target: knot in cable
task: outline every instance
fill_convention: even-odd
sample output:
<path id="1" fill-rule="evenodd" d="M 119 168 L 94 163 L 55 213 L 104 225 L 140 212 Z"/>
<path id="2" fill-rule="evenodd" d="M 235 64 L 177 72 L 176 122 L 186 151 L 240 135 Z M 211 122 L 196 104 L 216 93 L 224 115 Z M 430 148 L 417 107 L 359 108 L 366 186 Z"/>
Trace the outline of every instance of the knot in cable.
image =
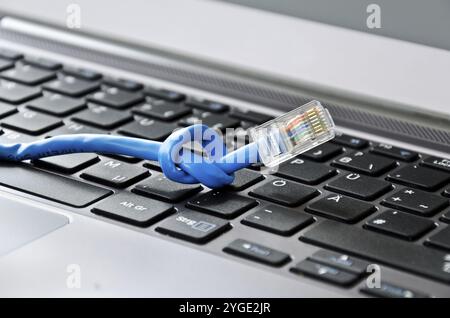
<path id="1" fill-rule="evenodd" d="M 220 159 L 227 154 L 227 150 L 222 138 L 217 131 L 206 126 L 198 124 L 187 127 L 173 132 L 162 144 L 158 153 L 158 160 L 164 174 L 170 179 L 177 182 L 190 184 L 197 183 L 201 183 L 210 188 L 220 188 L 233 182 L 234 178 L 234 174 L 225 172 Z M 184 144 L 196 142 L 201 145 L 206 156 L 202 156 L 184 148 Z"/>

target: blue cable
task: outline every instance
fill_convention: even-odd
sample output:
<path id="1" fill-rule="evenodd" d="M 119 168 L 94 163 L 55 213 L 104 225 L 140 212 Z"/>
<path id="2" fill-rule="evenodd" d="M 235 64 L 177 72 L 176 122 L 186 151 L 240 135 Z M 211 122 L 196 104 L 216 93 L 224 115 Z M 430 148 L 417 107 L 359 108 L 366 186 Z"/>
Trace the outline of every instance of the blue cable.
<path id="1" fill-rule="evenodd" d="M 61 135 L 29 143 L 0 144 L 0 159 L 10 161 L 34 160 L 45 157 L 75 153 L 89 152 L 103 154 L 119 154 L 147 160 L 153 160 L 158 161 L 164 174 L 171 180 L 182 183 L 201 183 L 210 188 L 219 188 L 234 182 L 234 172 L 259 161 L 256 144 L 251 143 L 232 152 L 227 153 L 221 137 L 216 131 L 204 125 L 193 125 L 173 132 L 164 142 L 159 142 L 131 137 L 93 134 Z M 209 158 L 215 158 L 215 160 L 210 160 L 192 152 L 183 150 L 183 145 L 194 140 L 201 143 Z M 204 138 L 205 134 L 209 138 Z"/>

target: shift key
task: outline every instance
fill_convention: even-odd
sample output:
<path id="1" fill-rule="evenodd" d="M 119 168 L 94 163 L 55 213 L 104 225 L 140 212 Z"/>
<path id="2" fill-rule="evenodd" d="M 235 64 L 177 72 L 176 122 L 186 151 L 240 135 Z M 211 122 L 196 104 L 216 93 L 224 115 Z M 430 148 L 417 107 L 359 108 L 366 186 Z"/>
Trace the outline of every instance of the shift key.
<path id="1" fill-rule="evenodd" d="M 73 207 L 84 207 L 112 193 L 112 191 L 76 180 L 61 176 L 41 170 L 34 169 L 25 165 L 5 163 L 0 163 L 0 185 L 30 194 Z"/>

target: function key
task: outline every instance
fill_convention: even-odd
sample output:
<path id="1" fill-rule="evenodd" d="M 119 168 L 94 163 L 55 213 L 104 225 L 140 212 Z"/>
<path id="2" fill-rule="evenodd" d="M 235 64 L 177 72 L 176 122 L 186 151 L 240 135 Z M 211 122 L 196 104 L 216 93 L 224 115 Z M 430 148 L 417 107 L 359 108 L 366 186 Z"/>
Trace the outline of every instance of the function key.
<path id="1" fill-rule="evenodd" d="M 431 157 L 429 157 L 423 160 L 421 164 L 422 165 L 432 168 L 438 169 L 446 172 L 450 172 L 450 159 L 445 158 L 441 158 L 433 156 Z"/>
<path id="2" fill-rule="evenodd" d="M 203 244 L 208 242 L 231 228 L 231 225 L 227 221 L 205 214 L 192 211 L 182 211 L 164 220 L 157 226 L 155 230 L 163 234 L 198 244 Z"/>
<path id="3" fill-rule="evenodd" d="M 404 211 L 414 213 L 419 215 L 430 216 L 440 211 L 449 205 L 449 200 L 437 195 L 414 189 L 409 188 L 405 188 L 384 199 L 381 204 L 390 207 Z"/>
<path id="4" fill-rule="evenodd" d="M 147 169 L 113 160 L 102 160 L 102 161 L 84 171 L 81 175 L 82 178 L 110 186 L 114 187 L 123 188 L 144 178 L 150 174 Z"/>
<path id="5" fill-rule="evenodd" d="M 372 200 L 391 190 L 393 186 L 388 182 L 355 173 L 349 173 L 338 178 L 334 180 L 325 186 L 325 188 L 330 190 L 336 192 L 344 194 L 357 198 L 364 200 Z"/>
<path id="6" fill-rule="evenodd" d="M 102 75 L 100 73 L 90 70 L 82 68 L 80 68 L 65 66 L 63 70 L 63 72 L 67 74 L 68 75 L 73 76 L 87 80 L 92 81 L 101 79 Z"/>
<path id="7" fill-rule="evenodd" d="M 245 240 L 241 239 L 237 239 L 224 248 L 223 251 L 230 254 L 251 260 L 264 264 L 278 267 L 283 265 L 290 261 L 291 257 L 287 254 L 273 249 L 268 247 Z"/>
<path id="8" fill-rule="evenodd" d="M 416 165 L 412 165 L 410 166 L 406 166 L 402 168 L 395 171 L 388 175 L 388 180 L 398 183 L 430 191 L 436 190 L 446 184 L 450 179 L 450 174 L 444 173 L 431 169 L 424 167 L 420 167 Z"/>
<path id="9" fill-rule="evenodd" d="M 276 203 L 287 206 L 297 206 L 302 204 L 316 196 L 319 195 L 319 191 L 317 189 L 300 184 L 295 182 L 289 181 L 282 179 L 274 179 L 266 182 L 262 185 L 252 190 L 249 194 L 252 196 Z"/>
<path id="10" fill-rule="evenodd" d="M 57 62 L 47 59 L 29 56 L 26 56 L 24 60 L 26 62 L 25 63 L 42 68 L 50 70 L 56 70 L 62 67 L 62 63 Z"/>
<path id="11" fill-rule="evenodd" d="M 33 98 L 41 95 L 41 92 L 39 88 L 26 86 L 13 82 L 1 79 L 0 80 L 0 100 L 10 103 L 17 104 L 22 103 Z"/>
<path id="12" fill-rule="evenodd" d="M 101 86 L 96 82 L 87 81 L 73 76 L 69 76 L 59 75 L 57 79 L 43 85 L 43 88 L 49 90 L 59 93 L 72 96 L 79 96 L 84 95 L 98 89 Z"/>
<path id="13" fill-rule="evenodd" d="M 185 99 L 185 95 L 181 93 L 170 90 L 164 89 L 162 89 L 146 86 L 143 93 L 149 96 L 162 99 L 173 102 L 179 102 Z"/>
<path id="14" fill-rule="evenodd" d="M 227 111 L 229 108 L 229 106 L 225 104 L 219 102 L 207 100 L 194 99 L 190 99 L 185 102 L 187 106 L 215 113 L 219 113 Z"/>
<path id="15" fill-rule="evenodd" d="M 151 100 L 147 99 L 145 103 L 135 107 L 132 111 L 143 116 L 148 116 L 167 121 L 171 121 L 191 113 L 191 109 L 182 105 L 178 103 L 169 102 L 164 100 Z"/>
<path id="16" fill-rule="evenodd" d="M 35 67 L 27 64 L 19 64 L 13 69 L 7 70 L 0 73 L 0 76 L 6 79 L 14 81 L 28 85 L 35 85 L 46 81 L 51 79 L 55 77 L 55 73 L 54 72 Z"/>
<path id="17" fill-rule="evenodd" d="M 244 218 L 241 222 L 246 225 L 266 231 L 280 235 L 287 236 L 291 235 L 304 228 L 315 221 L 310 215 L 297 211 L 274 205 L 269 205 L 260 209 Z"/>
<path id="18" fill-rule="evenodd" d="M 10 68 L 14 66 L 14 62 L 6 59 L 0 58 L 0 71 L 2 71 Z"/>
<path id="19" fill-rule="evenodd" d="M 85 108 L 85 102 L 81 99 L 76 99 L 64 96 L 59 94 L 49 93 L 45 93 L 45 95 L 26 104 L 28 108 L 46 113 L 57 116 L 65 116 L 75 112 L 81 109 Z"/>
<path id="20" fill-rule="evenodd" d="M 175 124 L 154 120 L 146 118 L 135 118 L 135 121 L 131 122 L 124 126 L 119 129 L 119 133 L 125 135 L 134 137 L 147 139 L 154 140 L 162 140 L 169 136 L 176 128 L 178 128 Z"/>
<path id="21" fill-rule="evenodd" d="M 144 227 L 151 225 L 171 214 L 174 213 L 174 209 L 172 205 L 162 202 L 137 196 L 127 192 L 122 192 L 104 200 L 93 208 L 91 211 L 96 214 L 134 225 Z"/>
<path id="22" fill-rule="evenodd" d="M 400 148 L 387 144 L 380 143 L 380 144 L 375 145 L 371 151 L 378 154 L 383 155 L 396 159 L 410 162 L 416 160 L 418 157 L 418 153 L 408 150 Z"/>
<path id="23" fill-rule="evenodd" d="M 106 84 L 126 90 L 135 92 L 136 91 L 143 89 L 143 85 L 139 83 L 130 80 L 118 78 L 106 77 L 102 81 Z"/>
<path id="24" fill-rule="evenodd" d="M 341 153 L 342 153 L 342 147 L 335 145 L 331 143 L 327 142 L 316 147 L 315 148 L 305 152 L 300 155 L 302 157 L 316 161 L 322 162 L 332 158 L 336 156 Z"/>
<path id="25" fill-rule="evenodd" d="M 296 181 L 309 184 L 317 184 L 335 175 L 337 170 L 323 164 L 316 163 L 305 160 L 298 158 L 296 158 L 279 166 L 277 174 L 283 177 Z"/>
<path id="26" fill-rule="evenodd" d="M 344 254 L 326 250 L 319 250 L 310 257 L 308 258 L 316 262 L 335 267 L 339 268 L 346 271 L 351 272 L 358 275 L 358 276 L 362 276 L 366 274 L 367 268 L 370 264 L 370 262 L 360 259 Z"/>
<path id="27" fill-rule="evenodd" d="M 186 206 L 193 209 L 221 217 L 230 219 L 235 217 L 254 207 L 258 204 L 257 201 L 252 199 L 229 192 L 214 190 L 212 190 L 195 198 L 188 202 Z"/>
<path id="28" fill-rule="evenodd" d="M 23 111 L 13 115 L 2 120 L 2 126 L 29 134 L 34 135 L 39 135 L 44 133 L 63 124 L 60 119 L 50 116 L 42 114 L 37 113 L 33 111 Z"/>
<path id="29" fill-rule="evenodd" d="M 116 87 L 102 87 L 101 90 L 92 94 L 87 97 L 88 100 L 94 102 L 115 108 L 119 108 L 121 109 L 138 103 L 143 100 L 143 96 L 139 93 L 134 93 L 120 89 Z"/>
<path id="30" fill-rule="evenodd" d="M 370 143 L 366 140 L 361 138 L 348 135 L 344 134 L 336 134 L 336 137 L 332 141 L 341 145 L 355 149 L 362 149 L 368 146 Z"/>
<path id="31" fill-rule="evenodd" d="M 372 296 L 386 298 L 428 298 L 429 296 L 423 293 L 418 292 L 413 290 L 389 283 L 381 281 L 380 288 L 368 288 L 367 286 L 362 289 L 361 288 L 361 292 Z"/>
<path id="32" fill-rule="evenodd" d="M 372 204 L 357 200 L 338 194 L 329 194 L 329 195 L 318 200 L 307 206 L 306 211 L 315 214 L 348 223 L 355 223 L 359 221 L 372 213 L 376 210 L 376 207 Z"/>
<path id="33" fill-rule="evenodd" d="M 17 60 L 22 58 L 23 56 L 22 54 L 12 50 L 1 48 L 0 49 L 0 57 L 8 59 Z"/>
<path id="34" fill-rule="evenodd" d="M 437 233 L 430 237 L 425 243 L 428 245 L 434 246 L 442 249 L 449 250 L 450 252 L 450 226 L 446 226 L 445 228 L 441 230 Z"/>
<path id="35" fill-rule="evenodd" d="M 248 110 L 233 109 L 230 114 L 231 117 L 237 118 L 244 121 L 248 121 L 253 123 L 256 124 L 262 124 L 273 119 L 274 119 L 274 117 L 269 115 L 264 114 Z"/>
<path id="36" fill-rule="evenodd" d="M 348 286 L 356 282 L 359 278 L 359 276 L 351 272 L 348 272 L 337 267 L 332 266 L 328 265 L 324 265 L 308 259 L 302 261 L 298 263 L 295 267 L 291 268 L 291 271 L 298 274 L 303 274 L 310 277 L 328 282 L 334 284 L 344 286 Z"/>
<path id="37" fill-rule="evenodd" d="M 396 161 L 383 157 L 369 153 L 358 151 L 341 157 L 333 161 L 332 165 L 348 170 L 357 172 L 372 176 L 378 176 L 391 169 L 397 165 Z"/>
<path id="38" fill-rule="evenodd" d="M 393 210 L 389 210 L 378 215 L 366 222 L 365 227 L 372 230 L 397 237 L 407 240 L 414 240 L 418 238 L 435 227 L 435 223 L 431 220 L 405 213 Z"/>
<path id="39" fill-rule="evenodd" d="M 184 199 L 194 195 L 203 189 L 201 185 L 197 184 L 184 184 L 172 181 L 168 179 L 163 175 L 159 175 L 148 178 L 136 186 L 132 191 L 139 194 L 170 202 L 178 202 Z"/>

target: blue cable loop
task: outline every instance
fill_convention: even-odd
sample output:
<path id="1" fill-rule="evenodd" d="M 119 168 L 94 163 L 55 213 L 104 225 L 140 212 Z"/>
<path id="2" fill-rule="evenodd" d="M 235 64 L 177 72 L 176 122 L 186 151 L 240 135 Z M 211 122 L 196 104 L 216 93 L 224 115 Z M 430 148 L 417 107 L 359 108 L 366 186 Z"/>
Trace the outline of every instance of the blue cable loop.
<path id="1" fill-rule="evenodd" d="M 234 182 L 234 172 L 259 161 L 256 143 L 250 143 L 228 154 L 221 137 L 216 131 L 204 125 L 193 125 L 173 132 L 163 143 L 159 142 L 132 137 L 92 134 L 61 135 L 29 143 L 0 144 L 0 160 L 14 161 L 33 160 L 45 157 L 75 153 L 89 152 L 103 154 L 119 154 L 147 160 L 158 161 L 164 174 L 171 180 L 182 183 L 201 183 L 210 188 L 219 188 Z M 193 152 L 184 150 L 183 145 L 195 141 L 199 142 L 210 159 L 201 156 Z"/>

